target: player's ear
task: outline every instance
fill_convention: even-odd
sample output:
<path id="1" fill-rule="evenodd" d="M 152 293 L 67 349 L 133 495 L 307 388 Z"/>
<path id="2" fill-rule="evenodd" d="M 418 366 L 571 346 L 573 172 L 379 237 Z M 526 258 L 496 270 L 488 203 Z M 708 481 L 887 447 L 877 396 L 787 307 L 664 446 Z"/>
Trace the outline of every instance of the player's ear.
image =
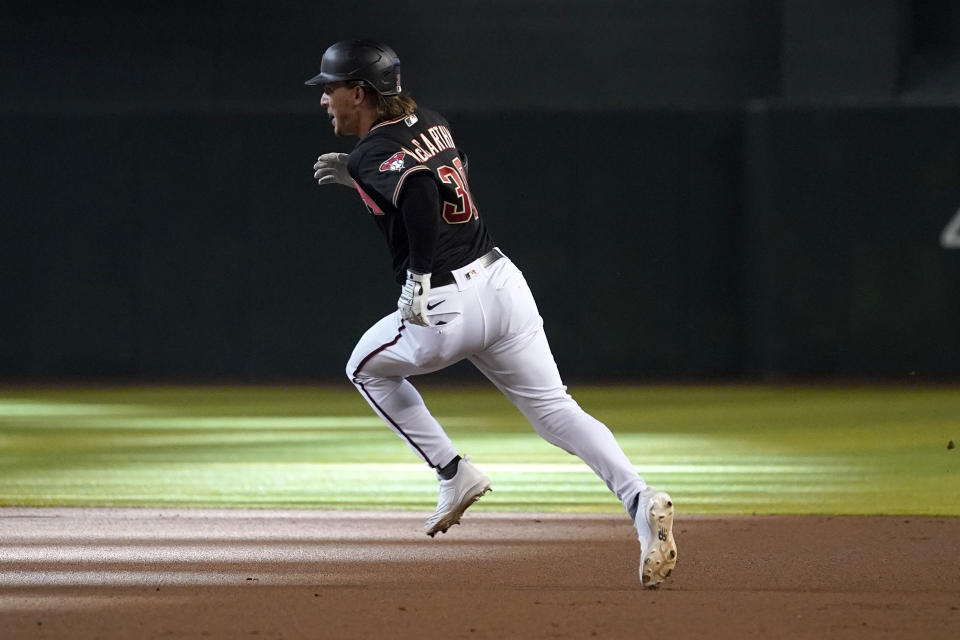
<path id="1" fill-rule="evenodd" d="M 359 105 L 363 103 L 366 99 L 370 92 L 367 87 L 362 84 L 358 84 L 352 88 L 353 96 L 355 104 Z"/>

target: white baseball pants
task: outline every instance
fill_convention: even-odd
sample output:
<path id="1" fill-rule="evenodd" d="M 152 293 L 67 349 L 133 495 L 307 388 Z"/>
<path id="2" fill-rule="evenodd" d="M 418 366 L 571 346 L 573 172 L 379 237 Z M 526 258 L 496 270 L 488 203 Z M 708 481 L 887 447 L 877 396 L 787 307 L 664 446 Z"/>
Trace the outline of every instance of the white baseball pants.
<path id="1" fill-rule="evenodd" d="M 535 300 L 520 270 L 506 256 L 484 268 L 478 260 L 454 272 L 455 283 L 432 289 L 428 297 L 430 328 L 402 322 L 398 310 L 380 320 L 365 333 L 353 351 L 345 372 L 374 410 L 430 467 L 439 468 L 451 462 L 458 452 L 440 424 L 429 412 L 421 397 L 406 377 L 438 371 L 467 357 L 521 411 L 539 435 L 552 444 L 582 459 L 620 500 L 633 519 L 639 494 L 646 486 L 606 426 L 585 412 L 567 393 L 550 350 Z"/>

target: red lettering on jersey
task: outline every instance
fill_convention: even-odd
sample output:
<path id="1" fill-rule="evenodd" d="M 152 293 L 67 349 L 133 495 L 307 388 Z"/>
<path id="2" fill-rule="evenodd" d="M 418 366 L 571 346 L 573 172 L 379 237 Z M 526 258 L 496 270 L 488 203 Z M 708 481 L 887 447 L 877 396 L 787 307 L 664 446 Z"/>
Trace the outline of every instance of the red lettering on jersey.
<path id="1" fill-rule="evenodd" d="M 419 142 L 415 139 L 411 140 L 411 146 L 415 148 L 414 154 L 420 162 L 425 162 L 432 157 L 430 153 L 423 149 Z"/>
<path id="2" fill-rule="evenodd" d="M 445 221 L 449 224 L 462 224 L 478 217 L 478 212 L 472 201 L 466 179 L 464 168 L 459 157 L 453 159 L 454 167 L 442 166 L 437 170 L 438 175 L 443 183 L 453 184 L 459 203 L 444 202 L 442 214 Z"/>
<path id="3" fill-rule="evenodd" d="M 449 146 L 443 138 L 438 126 L 435 126 L 428 129 L 428 131 L 438 149 L 445 149 Z"/>
<path id="4" fill-rule="evenodd" d="M 453 140 L 452 135 L 447 128 L 441 125 L 440 128 L 449 148 L 453 148 L 456 146 Z"/>
<path id="5" fill-rule="evenodd" d="M 432 143 L 429 138 L 425 134 L 421 133 L 420 136 L 424 143 L 431 157 L 437 155 L 439 151 Z"/>

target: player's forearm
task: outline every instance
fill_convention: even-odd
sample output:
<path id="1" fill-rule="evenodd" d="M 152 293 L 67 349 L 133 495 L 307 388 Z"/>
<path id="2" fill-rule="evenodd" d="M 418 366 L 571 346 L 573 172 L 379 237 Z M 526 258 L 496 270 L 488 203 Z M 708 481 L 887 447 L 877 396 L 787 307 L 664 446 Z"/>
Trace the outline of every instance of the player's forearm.
<path id="1" fill-rule="evenodd" d="M 409 249 L 409 269 L 417 273 L 431 273 L 433 260 L 439 229 L 440 212 L 439 193 L 435 182 L 429 172 L 420 172 L 409 177 L 404 185 L 399 204 L 407 232 Z"/>

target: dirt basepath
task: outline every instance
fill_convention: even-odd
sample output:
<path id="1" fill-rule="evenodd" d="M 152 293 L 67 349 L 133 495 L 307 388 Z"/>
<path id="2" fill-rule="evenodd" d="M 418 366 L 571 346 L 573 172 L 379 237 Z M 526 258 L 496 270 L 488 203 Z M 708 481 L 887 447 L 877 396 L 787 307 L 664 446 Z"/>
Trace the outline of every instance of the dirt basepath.
<path id="1" fill-rule="evenodd" d="M 2 508 L 0 512 L 0 638 L 13 639 L 264 638 L 675 638 L 960 638 L 960 519 L 827 517 L 678 517 L 675 529 L 681 559 L 669 584 L 657 591 L 642 590 L 637 579 L 637 545 L 626 517 L 468 513 L 463 524 L 433 541 L 419 533 L 421 514 L 298 511 Z"/>

